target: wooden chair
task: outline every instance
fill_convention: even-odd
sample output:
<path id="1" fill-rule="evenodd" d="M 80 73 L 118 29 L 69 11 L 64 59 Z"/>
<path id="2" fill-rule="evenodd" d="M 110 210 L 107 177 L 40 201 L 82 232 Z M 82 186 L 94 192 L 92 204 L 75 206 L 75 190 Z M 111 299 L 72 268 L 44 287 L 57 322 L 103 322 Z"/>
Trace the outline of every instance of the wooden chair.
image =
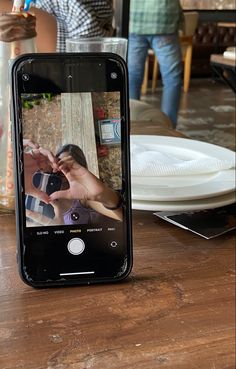
<path id="1" fill-rule="evenodd" d="M 192 54 L 193 44 L 193 35 L 197 26 L 199 16 L 198 12 L 185 12 L 184 15 L 184 25 L 183 30 L 180 30 L 179 34 L 182 53 L 182 59 L 184 64 L 183 83 L 183 88 L 184 92 L 188 92 L 190 83 L 191 71 Z M 152 77 L 152 84 L 151 91 L 155 92 L 157 86 L 157 82 L 159 70 L 158 65 L 158 61 L 152 49 L 150 49 L 145 63 L 144 77 L 141 91 L 142 95 L 147 93 L 150 59 L 154 58 L 153 64 Z"/>

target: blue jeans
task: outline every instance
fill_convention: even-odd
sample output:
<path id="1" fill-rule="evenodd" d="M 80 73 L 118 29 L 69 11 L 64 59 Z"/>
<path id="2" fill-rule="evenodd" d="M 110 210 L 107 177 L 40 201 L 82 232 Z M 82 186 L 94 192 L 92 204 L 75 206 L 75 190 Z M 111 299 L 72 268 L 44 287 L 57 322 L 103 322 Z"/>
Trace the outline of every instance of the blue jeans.
<path id="1" fill-rule="evenodd" d="M 143 35 L 129 34 L 128 53 L 129 88 L 130 98 L 138 100 L 140 99 L 141 88 L 143 80 L 145 62 L 147 55 L 148 49 L 152 48 L 157 56 L 163 83 L 163 91 L 161 103 L 161 110 L 169 117 L 172 122 L 174 127 L 176 127 L 181 92 L 182 78 L 182 61 L 181 50 L 177 34 L 163 35 Z"/>

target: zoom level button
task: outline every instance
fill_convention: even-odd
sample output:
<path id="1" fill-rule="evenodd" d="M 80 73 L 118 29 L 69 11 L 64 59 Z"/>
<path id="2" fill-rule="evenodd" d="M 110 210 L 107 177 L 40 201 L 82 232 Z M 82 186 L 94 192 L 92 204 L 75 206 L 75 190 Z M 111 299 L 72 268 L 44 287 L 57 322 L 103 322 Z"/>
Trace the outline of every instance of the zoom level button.
<path id="1" fill-rule="evenodd" d="M 67 248 L 69 252 L 73 255 L 79 255 L 83 252 L 85 248 L 85 244 L 83 240 L 79 238 L 72 238 L 68 243 Z"/>

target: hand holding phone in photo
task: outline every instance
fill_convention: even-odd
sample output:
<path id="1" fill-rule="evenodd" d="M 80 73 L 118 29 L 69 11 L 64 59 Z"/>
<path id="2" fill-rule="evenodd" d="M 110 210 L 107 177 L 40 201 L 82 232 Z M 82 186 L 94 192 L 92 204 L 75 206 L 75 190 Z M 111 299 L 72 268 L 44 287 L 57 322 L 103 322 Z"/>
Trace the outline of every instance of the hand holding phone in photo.
<path id="1" fill-rule="evenodd" d="M 47 203 L 49 200 L 49 196 L 51 192 L 49 193 L 39 186 L 37 186 L 38 181 L 33 179 L 36 173 L 42 173 L 42 178 L 44 177 L 42 172 L 39 171 L 43 170 L 47 170 L 54 171 L 58 168 L 56 159 L 49 150 L 42 149 L 38 143 L 33 143 L 28 139 L 24 141 L 24 161 L 25 183 L 25 192 L 29 195 L 33 196 Z M 52 187 L 49 181 L 48 190 Z M 48 182 L 45 178 L 45 181 L 42 180 L 43 183 Z M 59 181 L 58 179 L 57 185 Z"/>
<path id="2" fill-rule="evenodd" d="M 53 219 L 55 216 L 55 214 L 53 206 L 51 204 L 47 204 L 40 200 L 30 195 L 25 194 L 25 203 L 26 211 L 31 211 L 32 212 L 41 214 L 48 218 Z M 28 213 L 29 216 L 32 213 Z M 27 216 L 27 212 L 26 213 Z"/>

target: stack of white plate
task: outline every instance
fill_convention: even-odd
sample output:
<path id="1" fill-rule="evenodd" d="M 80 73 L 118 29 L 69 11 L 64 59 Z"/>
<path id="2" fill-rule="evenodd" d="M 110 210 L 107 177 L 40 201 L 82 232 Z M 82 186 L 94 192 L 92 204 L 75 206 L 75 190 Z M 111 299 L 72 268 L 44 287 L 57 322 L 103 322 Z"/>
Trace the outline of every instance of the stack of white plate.
<path id="1" fill-rule="evenodd" d="M 236 185 L 235 166 L 228 169 L 203 174 L 185 175 L 155 176 L 131 175 L 132 193 L 132 208 L 135 209 L 155 211 L 186 211 L 215 208 L 234 203 L 236 200 L 235 191 Z M 180 156 L 191 159 L 205 156 L 206 162 L 210 158 L 214 158 L 231 162 L 235 162 L 235 152 L 219 146 L 199 141 L 188 139 L 175 137 L 134 135 L 131 138 L 131 145 L 141 145 L 147 148 L 152 147 L 156 151 Z"/>

